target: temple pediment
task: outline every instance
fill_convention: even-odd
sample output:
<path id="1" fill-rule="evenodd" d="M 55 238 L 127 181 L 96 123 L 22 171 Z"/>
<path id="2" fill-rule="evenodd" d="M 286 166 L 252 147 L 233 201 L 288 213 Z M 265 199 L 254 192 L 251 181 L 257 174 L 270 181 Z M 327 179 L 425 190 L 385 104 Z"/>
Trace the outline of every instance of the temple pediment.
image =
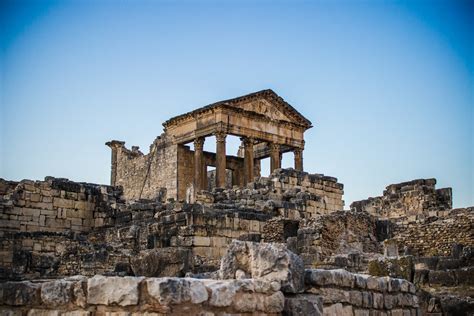
<path id="1" fill-rule="evenodd" d="M 290 116 L 286 115 L 273 104 L 266 100 L 262 98 L 263 99 L 259 99 L 237 104 L 234 106 L 245 111 L 252 112 L 262 115 L 266 116 L 268 118 L 273 121 L 281 121 L 292 122 Z"/>
<path id="2" fill-rule="evenodd" d="M 273 91 L 268 89 L 231 99 L 220 101 L 184 114 L 172 118 L 164 123 L 165 128 L 169 126 L 180 122 L 187 119 L 195 118 L 207 112 L 215 110 L 224 107 L 230 109 L 234 108 L 239 111 L 244 111 L 248 113 L 253 113 L 268 118 L 269 121 L 284 122 L 297 125 L 306 129 L 312 127 L 312 123 L 301 114 Z"/>

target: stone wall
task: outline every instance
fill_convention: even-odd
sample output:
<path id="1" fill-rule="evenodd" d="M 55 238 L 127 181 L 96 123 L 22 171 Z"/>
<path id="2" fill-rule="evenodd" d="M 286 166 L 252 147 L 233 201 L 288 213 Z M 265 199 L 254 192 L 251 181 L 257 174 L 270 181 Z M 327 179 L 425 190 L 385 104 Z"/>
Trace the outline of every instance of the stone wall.
<path id="1" fill-rule="evenodd" d="M 356 271 L 362 268 L 361 255 L 373 253 L 382 253 L 382 248 L 377 236 L 377 222 L 376 218 L 365 212 L 339 211 L 327 215 L 323 215 L 313 219 L 306 219 L 300 222 L 299 228 L 297 234 L 293 241 L 295 244 L 295 251 L 302 257 L 306 267 L 333 266 L 342 266 L 348 269 L 352 268 Z"/>
<path id="2" fill-rule="evenodd" d="M 105 277 L 100 275 L 88 278 L 78 276 L 59 280 L 33 283 L 28 281 L 22 282 L 8 282 L 0 284 L 0 313 L 11 313 L 7 315 L 66 315 L 70 316 L 77 315 L 83 316 L 92 315 L 160 315 L 164 314 L 181 315 L 213 315 L 218 314 L 247 315 L 254 312 L 263 315 L 277 315 L 281 313 L 284 307 L 284 297 L 277 282 L 250 279 L 244 280 L 204 280 L 188 278 L 154 278 L 132 277 Z"/>
<path id="3" fill-rule="evenodd" d="M 161 136 L 157 137 L 150 147 L 150 152 L 145 155 L 135 147 L 130 150 L 124 147 L 124 142 L 113 141 L 106 144 L 112 148 L 112 173 L 111 177 L 113 181 L 112 185 L 123 187 L 124 198 L 131 200 L 137 200 L 142 198 L 153 199 L 162 194 L 162 188 L 166 188 L 166 197 L 177 199 L 178 159 L 177 160 L 178 145 L 173 144 L 166 134 L 162 134 Z"/>
<path id="4" fill-rule="evenodd" d="M 474 246 L 474 207 L 461 209 L 447 210 L 442 217 L 433 217 L 425 219 L 419 219 L 414 221 L 406 220 L 393 222 L 392 229 L 393 240 L 398 244 L 399 251 L 403 253 L 405 250 L 418 256 L 450 256 L 453 245 L 458 244 L 466 246 Z"/>
<path id="5" fill-rule="evenodd" d="M 304 218 L 313 218 L 323 214 L 328 214 L 333 212 L 342 210 L 344 203 L 342 199 L 343 191 L 343 185 L 337 182 L 336 178 L 326 176 L 318 174 L 310 174 L 292 169 L 277 169 L 268 177 L 262 177 L 250 184 L 245 188 L 226 189 L 226 190 L 219 189 L 212 192 L 197 196 L 196 201 L 210 207 L 221 209 L 255 209 L 256 211 L 270 213 L 287 219 L 298 220 Z"/>
<path id="6" fill-rule="evenodd" d="M 151 313 L 181 315 L 221 315 L 225 314 L 240 315 L 323 315 L 371 315 L 375 313 L 382 315 L 420 315 L 418 301 L 413 284 L 405 280 L 385 277 L 380 278 L 350 273 L 344 270 L 305 270 L 305 288 L 297 294 L 284 291 L 279 282 L 265 278 L 215 280 L 211 279 L 179 278 L 107 277 L 98 275 L 91 278 L 77 276 L 56 280 L 10 282 L 0 283 L 0 311 L 12 315 L 115 315 L 147 315 Z"/>
<path id="7" fill-rule="evenodd" d="M 120 199 L 122 193 L 120 189 L 109 186 L 73 182 L 66 179 L 59 179 L 48 177 L 43 181 L 36 181 L 26 180 L 16 183 L 10 182 L 0 179 L 3 187 L 9 187 L 0 194 L 0 228 L 2 233 L 9 231 L 34 232 L 40 231 L 55 232 L 63 232 L 69 230 L 76 232 L 88 231 L 94 227 L 100 227 L 107 223 L 107 219 L 113 211 L 113 208 Z"/>
<path id="8" fill-rule="evenodd" d="M 365 211 L 381 218 L 394 218 L 408 216 L 423 216 L 427 217 L 432 216 L 442 216 L 444 212 L 452 208 L 452 192 L 451 188 L 435 189 L 436 179 L 420 179 L 387 186 L 382 196 L 354 202 L 350 205 L 351 210 L 358 211 Z"/>
<path id="9" fill-rule="evenodd" d="M 32 315 L 40 314 L 53 315 L 81 315 L 117 313 L 128 315 L 143 315 L 150 313 L 181 315 L 185 314 L 202 315 L 221 315 L 225 314 L 242 315 L 258 314 L 263 315 L 355 315 L 370 315 L 374 313 L 390 315 L 418 315 L 419 307 L 414 285 L 408 281 L 387 277 L 376 277 L 351 273 L 345 270 L 304 270 L 302 260 L 280 243 L 263 243 L 234 241 L 229 247 L 221 261 L 219 270 L 205 278 L 188 278 L 112 277 L 97 275 L 90 278 L 78 276 L 55 280 L 47 280 L 0 283 L 0 310 L 12 313 Z M 154 263 L 139 259 L 145 266 Z"/>
<path id="10" fill-rule="evenodd" d="M 314 269 L 305 271 L 305 282 L 306 286 L 305 293 L 310 293 L 322 297 L 324 315 L 420 315 L 418 299 L 415 286 L 407 280 L 385 277 L 376 277 L 360 274 L 353 274 L 345 270 L 340 269 L 336 270 L 322 270 Z"/>

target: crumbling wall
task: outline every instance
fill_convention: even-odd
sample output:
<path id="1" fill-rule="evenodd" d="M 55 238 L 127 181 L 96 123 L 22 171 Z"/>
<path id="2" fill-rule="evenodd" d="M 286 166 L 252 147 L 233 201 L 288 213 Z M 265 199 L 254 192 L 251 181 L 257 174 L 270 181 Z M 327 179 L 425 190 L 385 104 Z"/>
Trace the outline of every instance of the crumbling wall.
<path id="1" fill-rule="evenodd" d="M 231 244 L 221 262 L 219 270 L 203 279 L 191 278 L 109 277 L 99 275 L 89 278 L 82 276 L 77 276 L 56 280 L 48 280 L 0 283 L 0 311 L 27 314 L 57 314 L 71 312 L 82 315 L 116 313 L 140 315 L 151 313 L 182 315 L 220 314 L 299 315 L 355 315 L 392 312 L 390 315 L 418 315 L 420 311 L 414 285 L 408 281 L 387 277 L 376 277 L 365 275 L 353 274 L 345 270 L 305 270 L 301 259 L 280 243 L 263 243 L 235 241 Z"/>
<path id="2" fill-rule="evenodd" d="M 442 216 L 445 211 L 452 208 L 452 192 L 451 188 L 435 189 L 436 179 L 419 179 L 411 181 L 387 186 L 382 196 L 354 202 L 350 205 L 351 210 L 358 211 L 366 211 L 376 216 L 383 218 L 394 218 L 406 216 Z"/>
<path id="3" fill-rule="evenodd" d="M 316 217 L 322 214 L 327 214 L 337 211 L 342 210 L 344 203 L 342 199 L 343 190 L 343 185 L 337 182 L 336 178 L 329 177 L 317 174 L 310 174 L 292 169 L 277 169 L 268 177 L 262 177 L 258 179 L 244 188 L 220 189 L 210 192 L 197 195 L 196 201 L 210 207 L 218 209 L 253 209 L 257 211 L 271 214 L 293 220 Z"/>
<path id="4" fill-rule="evenodd" d="M 234 315 L 256 313 L 260 315 L 277 315 L 281 313 L 284 307 L 284 297 L 277 283 L 268 281 L 251 279 L 243 280 L 204 280 L 188 278 L 154 278 L 132 277 L 106 277 L 97 275 L 91 278 L 75 277 L 38 283 L 26 282 L 8 282 L 0 284 L 0 313 L 4 312 L 9 315 L 15 313 L 33 315 L 58 315 L 62 313 L 69 315 L 141 315 L 169 314 L 176 315 L 199 315 L 230 314 Z"/>
<path id="5" fill-rule="evenodd" d="M 131 200 L 137 200 L 142 198 L 153 199 L 160 195 L 161 188 L 166 188 L 166 198 L 177 198 L 178 161 L 177 157 L 178 145 L 173 144 L 166 134 L 162 134 L 161 136 L 157 137 L 150 147 L 150 152 L 145 155 L 135 147 L 130 150 L 124 147 L 124 142 L 111 141 L 106 144 L 112 148 L 112 173 L 111 177 L 113 181 L 112 185 L 123 187 L 124 198 Z"/>
<path id="6" fill-rule="evenodd" d="M 408 251 L 413 254 L 420 256 L 450 256 L 452 248 L 454 244 L 460 244 L 466 246 L 474 246 L 474 207 L 450 210 L 442 217 L 434 217 L 412 221 L 407 220 L 394 222 L 392 235 L 397 244 L 400 252 Z"/>
<path id="7" fill-rule="evenodd" d="M 342 269 L 332 270 L 323 270 L 314 269 L 310 270 L 306 270 L 305 277 L 306 288 L 305 293 L 309 293 L 320 296 L 323 302 L 323 309 L 324 315 L 374 315 L 378 314 L 383 315 L 391 311 L 391 315 L 420 315 L 421 313 L 415 286 L 407 280 L 385 277 L 376 277 L 360 274 L 354 274 Z"/>
<path id="8" fill-rule="evenodd" d="M 58 232 L 69 230 L 79 232 L 88 231 L 93 227 L 98 227 L 106 224 L 106 219 L 112 210 L 112 206 L 119 201 L 122 191 L 118 188 L 108 186 L 73 182 L 66 179 L 48 177 L 43 181 L 24 180 L 11 187 L 6 194 L 1 196 L 0 205 L 0 228 L 2 232 L 9 231 L 35 232 L 39 231 Z M 0 179 L 0 183 L 5 183 L 4 179 Z"/>
<path id="9" fill-rule="evenodd" d="M 306 267 L 316 267 L 331 264 L 338 265 L 338 262 L 331 262 L 334 260 L 343 260 L 343 256 L 339 258 L 333 258 L 338 255 L 349 255 L 345 261 L 351 261 L 350 254 L 377 253 L 382 253 L 381 245 L 377 238 L 377 234 L 376 230 L 377 222 L 376 218 L 365 212 L 339 211 L 327 215 L 323 215 L 313 219 L 306 219 L 300 222 L 296 240 L 296 252 L 301 255 Z M 352 263 L 357 270 L 359 263 L 359 256 L 353 258 Z M 345 262 L 343 266 L 351 266 L 351 263 Z"/>

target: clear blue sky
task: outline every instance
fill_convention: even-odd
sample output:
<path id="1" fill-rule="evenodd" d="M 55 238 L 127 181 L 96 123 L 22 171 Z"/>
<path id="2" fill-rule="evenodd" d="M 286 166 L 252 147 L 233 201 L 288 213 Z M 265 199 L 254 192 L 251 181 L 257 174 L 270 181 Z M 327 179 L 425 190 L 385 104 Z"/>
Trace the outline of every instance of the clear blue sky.
<path id="1" fill-rule="evenodd" d="M 110 151 L 103 143 L 112 139 L 125 140 L 128 146 L 139 145 L 146 153 L 153 139 L 162 132 L 162 122 L 171 117 L 213 102 L 268 88 L 273 89 L 314 123 L 314 127 L 306 133 L 305 167 L 306 171 L 336 176 L 345 186 L 346 207 L 353 201 L 381 194 L 386 185 L 416 178 L 437 177 L 439 187 L 453 186 L 455 207 L 474 205 L 473 170 L 474 77 L 473 36 L 474 2 L 439 1 L 419 2 L 365 1 L 206 1 L 163 2 L 157 1 L 17 1 L 1 3 L 0 102 L 0 177 L 13 180 L 42 179 L 48 175 L 98 183 L 109 183 Z M 292 155 L 284 156 L 284 166 L 291 166 Z M 228 152 L 236 151 L 236 141 L 230 141 Z M 205 146 L 212 149 L 212 139 Z"/>

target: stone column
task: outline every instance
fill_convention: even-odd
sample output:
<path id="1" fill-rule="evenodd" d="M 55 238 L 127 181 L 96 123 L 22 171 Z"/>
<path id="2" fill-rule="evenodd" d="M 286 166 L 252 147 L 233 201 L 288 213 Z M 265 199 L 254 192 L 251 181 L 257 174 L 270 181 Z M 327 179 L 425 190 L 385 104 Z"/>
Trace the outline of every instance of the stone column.
<path id="1" fill-rule="evenodd" d="M 295 169 L 299 171 L 303 171 L 303 149 L 299 148 L 295 148 L 294 151 L 294 163 Z"/>
<path id="2" fill-rule="evenodd" d="M 204 189 L 203 184 L 204 184 L 203 177 L 204 166 L 203 147 L 205 138 L 199 137 L 201 138 L 196 138 L 194 141 L 194 182 L 195 192 L 199 191 Z"/>
<path id="3" fill-rule="evenodd" d="M 270 173 L 273 173 L 274 170 L 277 169 L 281 168 L 281 162 L 280 145 L 275 143 L 271 143 L 269 144 L 270 150 Z"/>
<path id="4" fill-rule="evenodd" d="M 203 190 L 208 190 L 208 183 L 207 166 L 205 162 L 201 165 L 203 166 L 202 181 L 202 186 Z M 203 159 L 205 160 L 204 157 Z"/>
<path id="5" fill-rule="evenodd" d="M 225 188 L 226 184 L 226 134 L 222 132 L 218 132 L 215 134 L 216 140 L 216 188 Z"/>
<path id="6" fill-rule="evenodd" d="M 244 146 L 244 185 L 253 181 L 254 177 L 254 163 L 253 142 L 254 142 L 253 138 L 247 138 L 247 137 L 242 139 Z"/>
<path id="7" fill-rule="evenodd" d="M 110 147 L 112 151 L 111 156 L 111 176 L 110 185 L 114 186 L 116 185 L 118 164 L 118 149 L 124 147 L 125 142 L 114 140 L 113 141 L 107 142 L 106 145 Z"/>

